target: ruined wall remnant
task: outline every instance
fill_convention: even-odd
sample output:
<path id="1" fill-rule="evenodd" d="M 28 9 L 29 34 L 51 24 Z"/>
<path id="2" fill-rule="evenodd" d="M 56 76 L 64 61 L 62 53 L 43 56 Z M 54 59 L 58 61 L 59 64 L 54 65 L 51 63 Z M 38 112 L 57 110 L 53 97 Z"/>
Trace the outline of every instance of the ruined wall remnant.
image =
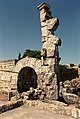
<path id="1" fill-rule="evenodd" d="M 69 65 L 60 65 L 60 76 L 59 85 L 60 83 L 59 87 L 60 85 L 59 92 L 59 96 L 63 98 L 68 104 L 78 104 L 79 103 L 80 93 L 80 82 L 79 71 L 79 67 L 71 64 L 67 64 Z"/>
<path id="2" fill-rule="evenodd" d="M 50 12 L 50 7 L 48 4 L 44 3 L 43 3 L 39 5 L 38 8 L 40 12 L 41 29 L 42 33 L 42 41 L 41 56 L 41 60 L 38 60 L 34 58 L 27 57 L 22 59 L 18 61 L 13 60 L 0 62 L 0 90 L 2 91 L 9 90 L 7 91 L 18 90 L 19 92 L 23 92 L 29 90 L 30 87 L 38 87 L 46 94 L 46 98 L 53 99 L 58 99 L 58 88 L 57 83 L 59 71 L 59 60 L 60 62 L 58 47 L 59 46 L 61 45 L 61 41 L 58 37 L 54 35 L 54 32 L 57 28 L 59 24 L 59 20 L 56 18 L 52 17 L 51 10 Z M 33 85 L 32 86 L 32 81 L 35 84 Z M 32 72 L 31 75 L 30 77 L 30 72 Z M 25 84 L 27 85 L 24 85 Z"/>
<path id="3" fill-rule="evenodd" d="M 58 37 L 54 35 L 54 32 L 57 28 L 59 24 L 59 20 L 56 18 L 52 17 L 51 11 L 50 10 L 50 6 L 48 4 L 44 3 L 42 3 L 42 4 L 38 6 L 38 8 L 40 12 L 41 29 L 42 33 L 42 42 L 41 57 L 42 64 L 43 66 L 47 65 L 50 65 L 50 67 L 52 63 L 52 67 L 51 72 L 53 71 L 57 73 L 58 72 L 59 60 L 60 62 L 58 47 L 59 46 L 61 45 L 61 41 Z"/>
<path id="4" fill-rule="evenodd" d="M 27 67 L 29 67 L 33 69 L 36 73 L 37 75 L 38 71 L 40 72 L 41 71 L 37 69 L 39 69 L 42 67 L 39 68 L 40 64 L 40 63 L 41 62 L 36 59 L 27 57 L 25 58 L 24 58 L 18 61 L 16 60 L 11 60 L 1 61 L 0 64 L 0 91 L 2 91 L 6 92 L 4 91 L 8 92 L 6 91 L 17 90 L 18 89 L 17 85 L 20 75 L 24 78 L 23 79 L 24 81 L 26 77 L 27 79 L 28 76 L 25 77 L 25 72 L 22 74 L 20 74 L 21 70 L 25 68 L 27 69 Z M 28 69 L 28 71 L 30 75 L 30 71 Z"/>
<path id="5" fill-rule="evenodd" d="M 61 87 L 59 87 L 59 85 L 60 81 L 64 82 L 66 80 L 72 79 L 78 77 L 80 78 L 80 67 L 76 68 L 78 69 L 72 68 L 70 68 L 74 65 L 70 65 L 72 66 L 67 68 L 66 67 L 59 65 L 60 58 L 59 55 L 59 51 L 58 46 L 62 45 L 61 44 L 61 41 L 54 33 L 56 30 L 59 24 L 59 22 L 58 18 L 53 17 L 51 11 L 50 12 L 50 7 L 47 3 L 43 3 L 39 5 L 38 8 L 40 12 L 40 18 L 42 37 L 42 41 L 41 56 L 41 60 L 33 58 L 27 57 L 24 58 L 19 60 L 12 60 L 4 61 L 0 61 L 0 92 L 17 92 L 21 93 L 29 91 L 29 89 L 36 88 L 35 92 L 37 91 L 38 97 L 40 93 L 41 94 L 40 99 L 43 99 L 43 95 L 46 98 L 54 100 L 57 100 Z M 36 98 L 36 93 L 35 96 Z"/>
<path id="6" fill-rule="evenodd" d="M 17 63 L 17 60 L 6 60 L 4 61 L 0 61 L 0 93 L 2 91 L 6 91 L 6 92 L 11 90 L 12 89 L 10 88 L 15 89 L 16 85 L 16 79 L 15 81 L 17 73 L 17 72 L 14 71 L 16 63 Z"/>
<path id="7" fill-rule="evenodd" d="M 44 3 L 43 3 L 39 5 L 38 8 L 40 12 L 40 20 L 41 24 L 42 38 L 42 42 L 41 57 L 42 67 L 49 67 L 48 74 L 52 73 L 50 74 L 53 76 L 50 76 L 50 79 L 48 79 L 47 85 L 51 84 L 49 85 L 51 86 L 47 86 L 48 90 L 48 93 L 51 93 L 46 96 L 49 96 L 49 98 L 54 98 L 55 96 L 53 95 L 57 95 L 58 91 L 57 93 L 58 90 L 57 83 L 59 71 L 59 63 L 60 59 L 59 55 L 58 46 L 62 45 L 61 44 L 61 40 L 58 37 L 54 35 L 54 30 L 55 32 L 59 24 L 59 20 L 58 19 L 53 17 L 51 12 L 50 10 L 50 6 L 48 4 Z"/>

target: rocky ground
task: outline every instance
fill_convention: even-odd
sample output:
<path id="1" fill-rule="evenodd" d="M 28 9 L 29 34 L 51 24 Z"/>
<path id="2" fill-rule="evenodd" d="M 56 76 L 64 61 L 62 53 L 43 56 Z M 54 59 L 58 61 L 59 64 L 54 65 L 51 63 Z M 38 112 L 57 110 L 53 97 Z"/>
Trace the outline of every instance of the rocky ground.
<path id="1" fill-rule="evenodd" d="M 0 115 L 0 119 L 74 119 L 72 117 L 61 115 L 54 113 L 44 110 L 37 109 L 33 107 L 28 107 L 26 104 L 22 106 L 13 110 L 8 111 L 1 114 Z"/>

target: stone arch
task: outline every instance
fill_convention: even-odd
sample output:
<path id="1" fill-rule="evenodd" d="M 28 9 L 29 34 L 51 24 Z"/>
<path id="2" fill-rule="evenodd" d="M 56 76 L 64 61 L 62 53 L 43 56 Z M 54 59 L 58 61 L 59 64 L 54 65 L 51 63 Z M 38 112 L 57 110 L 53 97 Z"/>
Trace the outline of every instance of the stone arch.
<path id="1" fill-rule="evenodd" d="M 20 93 L 28 91 L 30 88 L 31 87 L 36 88 L 37 86 L 37 75 L 34 69 L 28 66 L 27 66 L 25 67 L 24 67 L 20 70 L 18 74 L 17 87 L 18 92 Z"/>
<path id="2" fill-rule="evenodd" d="M 39 72 L 38 69 L 41 69 L 41 60 L 37 60 L 36 58 L 26 57 L 22 59 L 17 62 L 15 67 L 14 70 L 15 72 L 19 72 L 23 67 L 30 67 L 34 69 L 37 74 Z"/>

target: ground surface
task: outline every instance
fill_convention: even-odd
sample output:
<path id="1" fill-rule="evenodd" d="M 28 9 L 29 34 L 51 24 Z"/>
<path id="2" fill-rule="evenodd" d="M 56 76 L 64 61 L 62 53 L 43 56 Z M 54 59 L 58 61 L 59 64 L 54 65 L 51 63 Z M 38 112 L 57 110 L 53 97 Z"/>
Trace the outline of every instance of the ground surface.
<path id="1" fill-rule="evenodd" d="M 13 110 L 8 111 L 1 114 L 0 115 L 0 119 L 72 119 L 74 118 L 63 115 L 56 114 L 48 111 L 37 109 L 33 107 L 28 107 L 26 104 L 22 106 Z"/>

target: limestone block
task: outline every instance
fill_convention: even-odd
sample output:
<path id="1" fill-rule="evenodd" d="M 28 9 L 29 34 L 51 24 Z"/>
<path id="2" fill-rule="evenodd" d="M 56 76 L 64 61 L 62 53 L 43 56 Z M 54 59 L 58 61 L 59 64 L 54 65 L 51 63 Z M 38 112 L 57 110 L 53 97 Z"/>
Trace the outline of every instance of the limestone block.
<path id="1" fill-rule="evenodd" d="M 55 57 L 55 51 L 52 49 L 48 49 L 47 52 L 47 57 L 53 57 L 51 58 Z"/>
<path id="2" fill-rule="evenodd" d="M 58 88 L 56 84 L 54 87 L 50 85 L 51 86 L 48 86 L 47 98 L 53 100 L 59 99 L 58 98 Z"/>
<path id="3" fill-rule="evenodd" d="M 46 50 L 47 49 L 41 49 L 41 56 L 46 57 L 46 52 L 47 54 Z"/>
<path id="4" fill-rule="evenodd" d="M 9 75 L 10 74 L 6 75 L 1 79 L 3 80 L 9 82 L 11 81 Z"/>
<path id="5" fill-rule="evenodd" d="M 11 82 L 11 84 L 16 84 L 16 80 L 14 79 L 12 79 Z"/>
<path id="6" fill-rule="evenodd" d="M 10 87 L 10 83 L 9 82 L 5 82 L 5 86 L 3 87 L 7 88 Z"/>
<path id="7" fill-rule="evenodd" d="M 54 32 L 57 28 L 59 24 L 59 20 L 56 18 L 52 18 L 48 20 L 47 19 L 48 29 L 49 30 L 53 30 Z"/>
<path id="8" fill-rule="evenodd" d="M 71 86 L 71 84 L 69 80 L 66 81 L 62 84 L 64 84 L 64 88 L 72 87 Z"/>
<path id="9" fill-rule="evenodd" d="M 78 116 L 80 119 L 80 109 L 76 110 L 78 111 Z"/>
<path id="10" fill-rule="evenodd" d="M 35 70 L 37 74 L 39 72 L 40 74 L 41 70 L 41 60 L 36 60 L 35 66 Z"/>
<path id="11" fill-rule="evenodd" d="M 46 11 L 44 14 L 40 14 L 40 21 L 42 22 L 46 21 Z"/>
<path id="12" fill-rule="evenodd" d="M 47 26 L 41 28 L 42 33 L 42 37 L 47 36 Z"/>
<path id="13" fill-rule="evenodd" d="M 77 110 L 74 106 L 71 111 L 72 118 L 73 116 L 75 119 L 79 119 L 78 110 L 78 108 Z"/>
<path id="14" fill-rule="evenodd" d="M 51 65 L 50 66 L 49 72 L 55 72 L 55 65 L 53 64 Z M 54 62 L 54 61 L 53 60 L 53 62 Z"/>
<path id="15" fill-rule="evenodd" d="M 55 50 L 54 40 L 53 42 L 53 40 L 48 38 L 46 42 L 44 42 L 42 48 L 44 49 L 48 49 L 46 50 L 50 49 Z"/>
<path id="16" fill-rule="evenodd" d="M 55 45 L 59 45 L 60 47 L 61 43 L 61 39 L 58 39 L 60 38 L 54 35 L 49 35 L 48 38 L 48 42 L 49 42 Z"/>
<path id="17" fill-rule="evenodd" d="M 45 21 L 50 18 L 52 18 L 51 12 L 50 11 L 46 11 L 48 12 L 44 12 L 43 14 L 40 14 L 40 20 L 41 22 Z"/>
<path id="18" fill-rule="evenodd" d="M 49 67 L 50 66 L 42 66 L 41 70 L 42 72 L 41 76 L 42 74 L 44 77 L 45 73 L 48 73 Z"/>
<path id="19" fill-rule="evenodd" d="M 43 2 L 39 5 L 38 5 L 37 9 L 38 7 L 39 11 L 42 11 L 44 9 L 45 10 L 49 10 L 50 8 L 49 4 L 48 4 L 44 2 Z"/>
<path id="20" fill-rule="evenodd" d="M 53 72 L 54 72 L 55 68 L 55 59 L 52 60 L 52 58 L 47 58 L 46 61 L 46 63 L 49 67 L 47 72 L 50 72 L 48 73 Z"/>
<path id="21" fill-rule="evenodd" d="M 0 79 L 1 81 L 2 74 L 0 72 Z"/>
<path id="22" fill-rule="evenodd" d="M 5 73 L 2 73 L 1 77 L 1 81 L 5 81 Z"/>
<path id="23" fill-rule="evenodd" d="M 46 21 L 42 22 L 41 23 L 41 27 L 43 27 L 47 26 Z"/>
<path id="24" fill-rule="evenodd" d="M 46 8 L 45 10 L 44 8 L 40 10 L 40 13 L 41 15 L 45 13 L 46 12 Z"/>
<path id="25" fill-rule="evenodd" d="M 46 9 L 42 9 L 40 12 L 40 16 L 43 16 L 43 14 L 48 13 L 50 17 L 51 15 L 52 17 L 51 13 L 52 12 Z"/>
<path id="26" fill-rule="evenodd" d="M 79 96 L 78 96 L 74 94 L 68 93 L 64 93 L 63 96 L 64 100 L 69 104 L 72 104 L 79 103 Z"/>
<path id="27" fill-rule="evenodd" d="M 10 90 L 17 90 L 17 84 L 11 84 Z"/>
<path id="28" fill-rule="evenodd" d="M 46 42 L 47 41 L 47 37 L 45 36 L 43 36 L 42 39 L 42 43 Z"/>

